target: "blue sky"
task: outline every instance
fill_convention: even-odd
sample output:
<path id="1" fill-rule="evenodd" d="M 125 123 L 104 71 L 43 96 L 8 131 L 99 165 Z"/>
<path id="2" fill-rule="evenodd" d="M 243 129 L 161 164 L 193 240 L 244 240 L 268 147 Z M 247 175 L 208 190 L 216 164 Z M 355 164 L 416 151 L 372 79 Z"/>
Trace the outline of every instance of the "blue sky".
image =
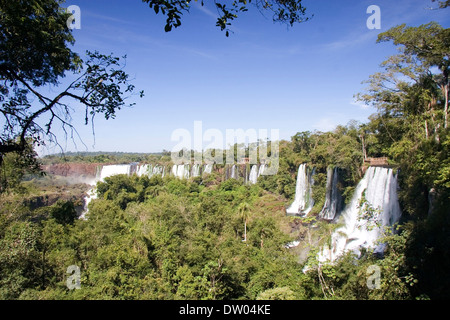
<path id="1" fill-rule="evenodd" d="M 193 132 L 194 121 L 202 121 L 203 130 L 217 129 L 225 133 L 225 129 L 279 129 L 281 139 L 289 139 L 298 131 L 331 130 L 338 124 L 346 124 L 352 119 L 364 122 L 376 110 L 353 103 L 353 95 L 365 89 L 361 82 L 379 70 L 379 63 L 397 51 L 391 43 L 376 44 L 377 34 L 403 22 L 413 27 L 435 20 L 445 27 L 450 25 L 449 10 L 426 10 L 437 5 L 429 0 L 402 0 L 398 1 L 376 0 L 315 0 L 303 1 L 309 15 L 314 15 L 310 21 L 289 27 L 272 21 L 270 16 L 265 17 L 257 9 L 244 13 L 233 23 L 229 38 L 215 25 L 216 13 L 211 1 L 205 1 L 205 8 L 194 3 L 190 13 L 183 16 L 182 26 L 168 33 L 164 32 L 165 19 L 139 0 L 71 0 L 65 6 L 76 5 L 81 8 L 81 29 L 73 31 L 76 41 L 73 49 L 81 54 L 88 50 L 119 56 L 127 55 L 125 71 L 130 75 L 137 90 L 145 90 L 145 97 L 133 99 L 135 106 L 118 111 L 116 119 L 106 121 L 97 116 L 95 124 L 95 145 L 90 126 L 83 126 L 82 112 L 75 114 L 73 122 L 89 151 L 155 152 L 172 149 L 177 142 L 171 140 L 171 133 L 180 128 Z M 365 24 L 370 15 L 365 12 L 370 5 L 378 5 L 381 10 L 381 30 L 369 30 Z M 69 139 L 66 151 L 86 151 L 85 147 L 77 140 L 77 149 Z M 57 148 L 47 148 L 43 153 L 59 152 Z"/>

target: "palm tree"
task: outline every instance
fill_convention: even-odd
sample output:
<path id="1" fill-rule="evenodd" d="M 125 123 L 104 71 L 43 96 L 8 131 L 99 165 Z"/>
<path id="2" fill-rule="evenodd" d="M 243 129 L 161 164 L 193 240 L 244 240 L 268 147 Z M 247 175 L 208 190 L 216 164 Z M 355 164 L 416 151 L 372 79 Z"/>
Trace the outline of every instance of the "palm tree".
<path id="1" fill-rule="evenodd" d="M 247 240 L 247 222 L 249 215 L 249 211 L 250 207 L 248 203 L 247 202 L 243 202 L 241 203 L 240 203 L 237 209 L 238 211 L 239 217 L 243 219 L 244 221 L 244 240 L 242 241 L 246 242 Z"/>

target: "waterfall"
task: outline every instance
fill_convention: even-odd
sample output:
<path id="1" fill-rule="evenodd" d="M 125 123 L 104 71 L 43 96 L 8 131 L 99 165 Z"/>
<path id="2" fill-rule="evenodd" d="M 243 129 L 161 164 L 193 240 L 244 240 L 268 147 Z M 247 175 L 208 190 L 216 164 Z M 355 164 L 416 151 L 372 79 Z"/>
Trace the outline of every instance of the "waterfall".
<path id="1" fill-rule="evenodd" d="M 155 175 L 159 175 L 163 177 L 164 175 L 164 167 L 159 165 L 145 164 L 138 166 L 136 173 L 139 176 L 147 176 L 150 178 Z"/>
<path id="2" fill-rule="evenodd" d="M 212 173 L 212 166 L 214 165 L 210 164 L 206 164 L 204 167 L 203 173 L 210 174 Z"/>
<path id="3" fill-rule="evenodd" d="M 249 177 L 249 183 L 254 184 L 258 183 L 257 182 L 258 174 L 258 169 L 257 165 L 253 165 L 250 172 Z"/>
<path id="4" fill-rule="evenodd" d="M 153 175 L 153 171 L 152 166 L 151 164 L 142 164 L 144 165 L 139 165 L 137 168 L 136 173 L 138 176 L 142 176 L 146 175 L 146 176 L 150 177 Z"/>
<path id="5" fill-rule="evenodd" d="M 308 175 L 308 172 L 306 164 L 301 164 L 299 167 L 297 176 L 296 189 L 294 201 L 289 208 L 286 209 L 286 213 L 289 215 L 303 215 L 305 216 L 311 211 L 314 204 L 314 201 L 312 197 L 312 186 L 314 182 L 313 176 L 315 172 L 314 168 Z"/>
<path id="6" fill-rule="evenodd" d="M 122 165 L 107 165 L 102 167 L 100 171 L 95 180 L 92 181 L 91 184 L 92 187 L 88 190 L 87 195 L 85 198 L 85 202 L 84 209 L 82 213 L 79 218 L 84 219 L 86 214 L 88 211 L 88 205 L 92 200 L 97 198 L 97 193 L 96 188 L 97 182 L 102 181 L 107 177 L 115 175 L 122 174 L 130 175 L 132 168 L 136 164 L 124 164 Z"/>
<path id="7" fill-rule="evenodd" d="M 312 186 L 313 186 L 315 181 L 314 180 L 315 170 L 317 169 L 313 168 L 311 172 L 308 175 L 308 188 L 306 202 L 307 200 L 307 206 L 305 210 L 304 211 L 304 216 L 305 216 L 311 211 L 313 207 L 315 202 L 313 198 L 313 191 Z"/>
<path id="8" fill-rule="evenodd" d="M 181 164 L 179 165 L 173 165 L 172 168 L 172 175 L 180 179 L 189 179 L 190 175 L 190 165 L 186 164 Z"/>
<path id="9" fill-rule="evenodd" d="M 119 165 L 111 165 L 103 166 L 100 175 L 100 181 L 102 181 L 107 177 L 115 175 L 122 174 L 130 175 L 131 173 L 131 169 L 132 165 L 130 164 L 123 164 Z"/>
<path id="10" fill-rule="evenodd" d="M 85 216 L 88 211 L 88 206 L 91 201 L 97 198 L 96 186 L 96 182 L 98 181 L 93 181 L 95 182 L 91 183 L 91 188 L 87 191 L 87 195 L 84 199 L 84 204 L 83 211 L 79 217 L 79 219 L 85 219 Z"/>
<path id="11" fill-rule="evenodd" d="M 178 178 L 183 178 L 184 176 L 184 169 L 185 169 L 184 165 L 178 165 L 176 166 L 177 170 L 176 175 Z"/>
<path id="12" fill-rule="evenodd" d="M 265 164 L 261 164 L 258 171 L 258 177 L 262 175 L 264 172 L 266 168 L 266 165 Z"/>
<path id="13" fill-rule="evenodd" d="M 236 165 L 234 163 L 231 169 L 231 173 L 230 178 L 235 179 L 237 179 L 236 169 Z"/>
<path id="14" fill-rule="evenodd" d="M 331 251 L 327 246 L 323 248 L 318 257 L 319 261 L 334 260 L 343 253 L 347 251 L 352 251 L 358 255 L 361 248 L 373 248 L 375 253 L 383 253 L 384 245 L 377 245 L 376 242 L 383 233 L 385 227 L 390 228 L 400 219 L 401 212 L 397 196 L 397 175 L 394 174 L 392 169 L 380 167 L 369 167 L 366 172 L 363 178 L 356 187 L 352 200 L 343 212 L 341 216 L 343 220 L 344 226 L 335 231 L 331 238 L 332 247 Z"/>
<path id="15" fill-rule="evenodd" d="M 324 205 L 318 217 L 325 220 L 332 220 L 339 214 L 342 209 L 343 200 L 338 188 L 339 176 L 337 167 L 333 169 L 330 165 L 327 169 L 326 196 Z"/>
<path id="16" fill-rule="evenodd" d="M 171 170 L 171 174 L 174 176 L 177 176 L 177 165 L 173 165 Z"/>
<path id="17" fill-rule="evenodd" d="M 189 164 L 185 164 L 184 167 L 184 173 L 183 178 L 185 179 L 189 179 L 190 177 L 190 166 Z"/>
<path id="18" fill-rule="evenodd" d="M 130 175 L 135 174 L 139 176 L 145 176 L 151 177 L 154 175 L 159 175 L 164 178 L 165 172 L 165 167 L 160 165 L 156 165 L 146 164 L 139 165 L 136 163 L 130 163 L 132 164 L 109 165 L 102 166 L 98 169 L 96 177 L 90 184 L 92 186 L 90 190 L 89 189 L 85 198 L 85 203 L 83 212 L 80 216 L 81 219 L 85 218 L 85 214 L 87 213 L 88 209 L 88 205 L 92 200 L 97 198 L 96 186 L 99 181 L 103 182 L 105 178 L 115 175 L 122 174 Z M 176 171 L 176 176 L 181 175 L 180 178 L 189 178 L 189 165 L 180 165 L 178 171 L 176 166 L 172 167 L 172 172 Z"/>
<path id="19" fill-rule="evenodd" d="M 175 167 L 177 168 L 176 176 L 179 177 L 177 178 L 183 179 L 185 175 L 185 166 L 183 165 L 179 165 Z"/>
<path id="20" fill-rule="evenodd" d="M 200 165 L 198 164 L 194 164 L 192 167 L 192 171 L 191 175 L 192 177 L 196 177 L 200 176 Z"/>

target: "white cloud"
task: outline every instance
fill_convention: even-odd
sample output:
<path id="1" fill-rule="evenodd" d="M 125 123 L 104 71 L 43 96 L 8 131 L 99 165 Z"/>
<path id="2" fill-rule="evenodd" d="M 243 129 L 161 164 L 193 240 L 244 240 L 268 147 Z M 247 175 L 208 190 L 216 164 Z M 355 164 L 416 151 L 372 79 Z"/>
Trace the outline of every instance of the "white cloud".
<path id="1" fill-rule="evenodd" d="M 320 120 L 313 125 L 314 129 L 324 132 L 331 131 L 336 128 L 337 124 L 338 125 L 333 119 L 327 118 L 318 119 Z"/>
<path id="2" fill-rule="evenodd" d="M 195 2 L 191 5 L 195 8 L 201 11 L 208 16 L 213 17 L 211 18 L 217 19 L 218 15 L 219 14 L 215 14 L 210 10 L 206 7 L 206 3 L 203 5 L 197 2 Z"/>
<path id="3" fill-rule="evenodd" d="M 369 109 L 370 106 L 365 104 L 364 102 L 355 100 L 351 100 L 353 101 L 350 101 L 350 104 L 358 107 L 363 110 L 365 110 Z"/>
<path id="4" fill-rule="evenodd" d="M 325 51 L 331 51 L 345 49 L 353 48 L 355 46 L 360 45 L 366 43 L 375 43 L 376 37 L 377 37 L 377 33 L 367 29 L 363 31 L 358 33 L 354 33 L 345 37 L 345 38 L 328 43 L 323 46 Z"/>

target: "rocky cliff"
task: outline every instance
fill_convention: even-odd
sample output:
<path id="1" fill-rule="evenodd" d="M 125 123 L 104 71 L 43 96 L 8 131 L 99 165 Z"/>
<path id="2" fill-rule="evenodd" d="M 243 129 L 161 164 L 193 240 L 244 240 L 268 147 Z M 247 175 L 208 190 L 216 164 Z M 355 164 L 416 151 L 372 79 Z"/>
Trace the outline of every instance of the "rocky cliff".
<path id="1" fill-rule="evenodd" d="M 72 176 L 90 178 L 95 178 L 99 166 L 104 165 L 97 163 L 62 163 L 58 164 L 43 165 L 42 170 L 50 174 L 67 177 Z"/>

